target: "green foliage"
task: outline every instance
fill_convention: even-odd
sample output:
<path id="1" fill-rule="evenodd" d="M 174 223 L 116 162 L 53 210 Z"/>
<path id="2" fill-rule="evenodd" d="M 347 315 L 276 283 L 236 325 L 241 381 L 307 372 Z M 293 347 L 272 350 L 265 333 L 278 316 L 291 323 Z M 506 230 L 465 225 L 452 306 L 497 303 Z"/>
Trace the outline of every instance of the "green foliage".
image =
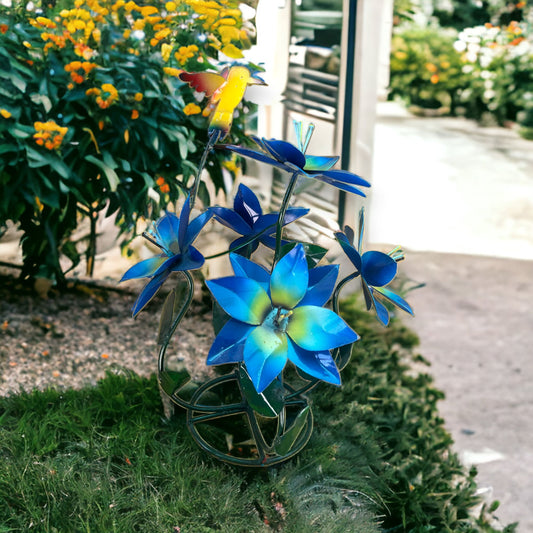
<path id="1" fill-rule="evenodd" d="M 442 393 L 434 388 L 431 376 L 413 372 L 413 364 L 422 365 L 426 362 L 412 352 L 419 339 L 395 320 L 386 330 L 354 300 L 345 303 L 342 310 L 350 323 L 355 323 L 362 338 L 355 344 L 352 360 L 344 371 L 342 389 L 322 384 L 313 393 L 316 429 L 307 447 L 297 458 L 267 471 L 232 468 L 213 461 L 197 448 L 186 430 L 183 414 L 168 422 L 162 419 L 161 402 L 155 378 L 147 380 L 132 376 L 109 375 L 95 387 L 77 391 L 46 391 L 0 398 L 0 525 L 7 531 L 28 531 L 31 523 L 36 531 L 68 531 L 115 532 L 149 531 L 165 533 L 178 526 L 183 533 L 211 531 L 259 533 L 268 531 L 342 533 L 374 533 L 380 531 L 496 533 L 489 522 L 496 503 L 474 518 L 470 513 L 479 500 L 475 493 L 475 471 L 466 472 L 450 448 L 451 440 L 436 409 Z M 504 530 L 508 533 L 515 531 L 513 524 Z"/>
<path id="2" fill-rule="evenodd" d="M 456 105 L 459 89 L 465 85 L 466 81 L 462 71 L 462 63 L 460 55 L 453 46 L 457 36 L 456 32 L 435 27 L 423 28 L 410 25 L 395 31 L 392 40 L 392 47 L 390 65 L 391 74 L 390 87 L 390 98 L 401 97 L 406 99 L 409 104 L 427 108 L 439 108 L 444 107 L 452 111 Z"/>
<path id="3" fill-rule="evenodd" d="M 397 27 L 392 38 L 390 96 L 401 98 L 411 105 L 427 109 L 436 108 L 443 112 L 453 115 L 459 114 L 482 121 L 488 118 L 493 122 L 503 125 L 507 122 L 521 122 L 524 113 L 533 103 L 533 38 L 528 23 L 512 20 L 503 26 L 496 26 L 489 22 L 479 26 L 464 28 L 458 33 L 454 28 L 443 28 L 434 24 L 423 27 L 412 24 Z"/>
<path id="4" fill-rule="evenodd" d="M 23 232 L 24 277 L 47 277 L 61 283 L 66 270 L 77 265 L 83 252 L 87 255 L 89 269 L 95 253 L 95 222 L 100 212 L 114 215 L 122 233 L 128 238 L 140 219 L 157 217 L 161 210 L 175 203 L 193 181 L 207 138 L 207 118 L 201 115 L 192 90 L 177 78 L 177 67 L 198 70 L 209 69 L 220 49 L 236 58 L 249 43 L 234 1 L 227 2 L 226 12 L 220 9 L 215 13 L 233 20 L 237 35 L 212 18 L 200 18 L 195 9 L 183 2 L 177 2 L 174 15 L 164 10 L 173 3 L 156 1 L 151 6 L 105 0 L 79 0 L 77 9 L 50 9 L 43 18 L 24 10 L 0 6 L 0 162 L 0 228 L 10 220 L 19 225 Z M 206 168 L 216 192 L 224 187 L 224 154 L 210 155 Z M 89 234 L 78 244 L 69 239 L 83 218 L 89 220 Z M 233 134 L 237 143 L 243 135 L 245 113 L 241 113 L 234 123 Z M 200 190 L 203 198 L 209 197 L 204 185 Z M 59 263 L 62 257 L 71 261 Z"/>

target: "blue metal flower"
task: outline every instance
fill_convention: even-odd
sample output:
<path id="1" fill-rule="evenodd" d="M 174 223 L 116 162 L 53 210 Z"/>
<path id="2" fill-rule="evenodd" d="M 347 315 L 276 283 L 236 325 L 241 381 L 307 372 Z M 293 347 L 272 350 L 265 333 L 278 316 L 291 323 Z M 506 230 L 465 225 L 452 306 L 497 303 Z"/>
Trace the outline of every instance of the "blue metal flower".
<path id="1" fill-rule="evenodd" d="M 403 251 L 398 247 L 387 254 L 379 251 L 369 251 L 361 254 L 364 228 L 364 209 L 360 210 L 359 232 L 357 246 L 354 245 L 354 231 L 347 225 L 344 231 L 335 233 L 336 238 L 346 254 L 361 276 L 363 292 L 368 311 L 374 306 L 379 321 L 386 326 L 389 322 L 389 313 L 386 307 L 379 299 L 383 299 L 413 315 L 413 310 L 404 299 L 385 287 L 393 280 L 397 273 L 397 262 L 404 258 Z"/>
<path id="2" fill-rule="evenodd" d="M 235 197 L 233 209 L 215 206 L 211 209 L 216 219 L 222 224 L 243 236 L 233 241 L 230 245 L 230 249 L 240 248 L 235 251 L 242 255 L 250 256 L 257 248 L 260 242 L 271 249 L 275 249 L 276 241 L 272 235 L 276 230 L 279 214 L 275 213 L 263 214 L 258 198 L 251 189 L 241 184 Z M 308 213 L 309 209 L 296 207 L 288 209 L 284 218 L 283 225 L 287 225 Z M 287 240 L 281 243 L 286 244 Z M 247 241 L 248 245 L 244 246 Z"/>
<path id="3" fill-rule="evenodd" d="M 339 170 L 331 170 L 338 160 L 338 156 L 334 157 L 305 155 L 314 128 L 313 124 L 309 127 L 304 138 L 300 121 L 295 123 L 298 148 L 285 141 L 273 139 L 268 140 L 250 136 L 263 151 L 258 151 L 234 145 L 224 145 L 224 147 L 243 156 L 267 163 L 290 173 L 296 173 L 301 176 L 315 179 L 334 186 L 342 190 L 357 194 L 364 197 L 366 195 L 356 186 L 370 187 L 369 183 L 357 175 L 347 171 Z"/>
<path id="4" fill-rule="evenodd" d="M 124 281 L 137 278 L 152 278 L 145 286 L 134 304 L 132 311 L 134 317 L 143 309 L 154 296 L 164 282 L 173 271 L 186 271 L 200 268 L 204 263 L 204 257 L 198 250 L 191 245 L 212 215 L 211 211 L 206 211 L 190 222 L 190 197 L 185 200 L 179 219 L 175 214 L 168 212 L 156 221 L 152 230 L 142 235 L 161 249 L 162 253 L 157 256 L 141 261 L 133 266 L 125 273 L 120 281 Z"/>
<path id="5" fill-rule="evenodd" d="M 271 274 L 257 264 L 237 254 L 230 255 L 235 276 L 207 281 L 207 285 L 212 294 L 230 318 L 217 335 L 208 355 L 207 364 L 214 365 L 244 361 L 248 372 L 256 389 L 260 393 L 281 373 L 288 360 L 309 375 L 327 382 L 340 385 L 340 375 L 330 352 L 334 348 L 355 342 L 359 337 L 334 311 L 323 307 L 332 293 L 338 273 L 338 265 L 330 265 L 308 269 L 303 245 L 298 244 L 276 264 Z"/>

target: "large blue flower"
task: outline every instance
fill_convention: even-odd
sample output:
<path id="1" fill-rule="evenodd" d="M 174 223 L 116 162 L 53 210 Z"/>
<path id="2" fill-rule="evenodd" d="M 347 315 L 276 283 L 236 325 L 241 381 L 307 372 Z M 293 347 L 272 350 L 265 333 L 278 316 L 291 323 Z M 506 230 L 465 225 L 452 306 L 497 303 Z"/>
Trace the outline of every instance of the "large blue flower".
<path id="1" fill-rule="evenodd" d="M 397 262 L 405 257 L 400 248 L 396 248 L 388 254 L 377 251 L 368 251 L 361 254 L 364 228 L 364 211 L 361 209 L 359 232 L 357 245 L 354 244 L 354 232 L 349 226 L 345 226 L 345 231 L 335 233 L 336 238 L 346 254 L 361 276 L 363 292 L 368 311 L 374 306 L 379 321 L 386 326 L 389 322 L 389 313 L 386 307 L 379 299 L 384 299 L 407 312 L 413 315 L 413 310 L 405 300 L 385 286 L 393 280 L 397 273 Z"/>
<path id="2" fill-rule="evenodd" d="M 120 281 L 147 277 L 152 278 L 145 286 L 134 304 L 132 311 L 134 317 L 143 309 L 154 296 L 164 282 L 173 271 L 184 271 L 198 269 L 204 264 L 204 257 L 198 250 L 191 245 L 213 214 L 209 211 L 204 212 L 189 223 L 190 213 L 190 197 L 185 200 L 179 219 L 175 214 L 168 212 L 156 221 L 152 231 L 142 235 L 161 249 L 162 253 L 154 257 L 142 261 L 134 265 L 125 273 Z"/>
<path id="3" fill-rule="evenodd" d="M 230 318 L 217 335 L 208 355 L 207 364 L 214 365 L 244 361 L 248 372 L 257 391 L 261 392 L 283 371 L 288 359 L 310 376 L 335 384 L 340 385 L 340 375 L 329 350 L 357 341 L 359 337 L 334 311 L 323 307 L 332 293 L 338 273 L 338 265 L 321 266 L 309 270 L 303 246 L 299 243 L 276 264 L 271 274 L 257 264 L 237 254 L 230 255 L 235 276 L 207 281 L 208 288 Z"/>
<path id="4" fill-rule="evenodd" d="M 215 206 L 211 210 L 219 222 L 243 236 L 233 241 L 230 246 L 231 249 L 239 248 L 236 253 L 249 256 L 256 250 L 260 242 L 270 248 L 275 249 L 276 239 L 271 235 L 275 232 L 279 214 L 275 213 L 263 214 L 258 198 L 251 189 L 241 184 L 235 197 L 233 209 Z M 284 218 L 283 225 L 288 224 L 308 213 L 308 208 L 288 208 Z M 283 245 L 288 241 L 282 241 Z M 247 242 L 248 246 L 242 246 Z"/>
<path id="5" fill-rule="evenodd" d="M 302 176 L 315 179 L 334 186 L 342 190 L 357 194 L 364 197 L 366 195 L 356 186 L 369 187 L 370 183 L 355 174 L 342 170 L 331 170 L 340 157 L 304 155 L 314 127 L 308 128 L 305 140 L 302 132 L 301 123 L 295 122 L 298 148 L 285 141 L 273 139 L 268 140 L 250 136 L 263 151 L 258 151 L 234 145 L 224 145 L 225 148 L 244 156 L 267 163 L 290 173 L 296 173 Z"/>

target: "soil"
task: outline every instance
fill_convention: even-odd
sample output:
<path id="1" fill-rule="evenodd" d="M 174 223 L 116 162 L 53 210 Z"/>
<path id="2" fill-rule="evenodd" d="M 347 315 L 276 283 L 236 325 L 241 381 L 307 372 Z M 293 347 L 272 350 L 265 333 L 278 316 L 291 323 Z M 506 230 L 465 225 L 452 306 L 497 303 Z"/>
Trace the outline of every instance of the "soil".
<path id="1" fill-rule="evenodd" d="M 117 372 L 132 371 L 142 376 L 149 376 L 157 371 L 159 317 L 165 295 L 163 291 L 172 288 L 171 279 L 142 313 L 134 320 L 131 315 L 131 308 L 143 284 L 122 289 L 113 284 L 107 285 L 103 282 L 74 281 L 61 293 L 52 289 L 42 297 L 31 287 L 25 285 L 7 272 L 0 274 L 0 395 L 51 387 L 58 389 L 82 387 L 95 384 L 109 371 Z M 199 300 L 195 300 L 167 349 L 167 357 L 184 363 L 193 377 L 199 379 L 206 373 L 205 358 L 213 339 L 210 308 Z"/>

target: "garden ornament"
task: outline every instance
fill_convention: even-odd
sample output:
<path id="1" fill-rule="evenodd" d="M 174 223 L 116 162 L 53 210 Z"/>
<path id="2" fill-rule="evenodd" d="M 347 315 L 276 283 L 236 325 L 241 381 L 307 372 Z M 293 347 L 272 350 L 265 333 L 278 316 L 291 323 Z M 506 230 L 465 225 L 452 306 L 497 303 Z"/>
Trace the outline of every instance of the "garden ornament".
<path id="1" fill-rule="evenodd" d="M 291 240 L 287 230 L 308 214 L 308 208 L 290 206 L 298 180 L 314 180 L 363 197 L 363 188 L 371 186 L 366 180 L 348 171 L 333 169 L 338 157 L 306 155 L 314 127 L 303 128 L 301 123 L 295 122 L 297 147 L 283 140 L 252 138 L 259 150 L 217 143 L 229 132 L 231 116 L 252 76 L 243 66 L 228 69 L 225 75 L 183 73 L 182 79 L 210 95 L 214 113 L 209 125 L 210 135 L 205 151 L 227 150 L 288 172 L 290 179 L 278 211 L 265 214 L 255 193 L 243 184 L 239 186 L 232 207 L 205 205 L 200 215 L 190 220 L 200 181 L 201 165 L 191 190 L 187 192 L 180 215 L 167 212 L 143 235 L 160 249 L 161 253 L 130 268 L 121 279 L 150 278 L 133 307 L 133 315 L 137 316 L 173 272 L 178 276 L 177 286 L 168 295 L 162 309 L 158 340 L 160 346 L 158 372 L 162 395 L 177 408 L 186 409 L 188 429 L 199 446 L 215 457 L 230 464 L 261 467 L 276 464 L 293 457 L 307 444 L 313 429 L 313 417 L 307 393 L 322 382 L 335 386 L 341 386 L 341 371 L 349 361 L 353 345 L 360 337 L 342 318 L 338 308 L 341 289 L 352 280 L 360 276 L 367 308 L 375 310 L 379 321 L 385 326 L 394 307 L 413 313 L 406 301 L 387 287 L 395 277 L 403 252 L 398 248 L 387 254 L 377 251 L 362 252 L 364 213 L 361 209 L 357 244 L 351 227 L 334 235 L 354 269 L 339 282 L 339 266 L 326 261 L 328 249 L 314 244 Z M 166 354 L 171 339 L 192 302 L 195 285 L 191 273 L 213 257 L 205 257 L 192 245 L 208 222 L 222 224 L 238 235 L 221 255 L 227 254 L 234 275 L 205 281 L 213 300 L 213 324 L 215 337 L 206 359 L 207 366 L 231 365 L 232 371 L 192 388 L 188 372 L 169 363 Z M 269 265 L 260 264 L 255 257 L 260 246 L 269 259 Z"/>

